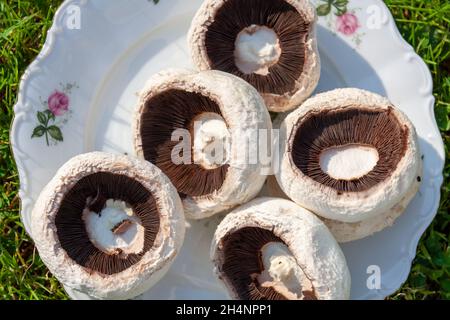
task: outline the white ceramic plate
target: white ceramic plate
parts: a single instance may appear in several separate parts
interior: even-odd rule
[[[137,99],[136,95],[150,75],[166,67],[191,67],[186,42],[186,35],[191,19],[202,0],[160,0],[158,4],[145,0],[70,0],[65,2],[58,11],[43,50],[23,75],[11,135],[13,150],[20,176],[21,215],[26,229],[30,231],[30,213],[40,191],[62,164],[74,155],[95,150],[133,154],[130,118]],[[393,227],[369,238],[342,245],[352,274],[352,299],[381,299],[397,290],[407,277],[419,238],[434,217],[438,207],[444,160],[444,148],[434,119],[431,76],[425,64],[401,37],[387,8],[380,0],[357,0],[348,2],[346,15],[337,17],[335,7],[320,7],[325,15],[319,18],[318,41],[323,65],[322,76],[317,92],[340,87],[357,87],[370,90],[387,96],[409,116],[417,128],[425,163],[424,180],[420,191],[405,213]],[[210,242],[219,218],[190,223],[183,249],[170,271],[153,289],[139,297],[145,299],[219,299],[228,297],[214,276],[208,255]],[[381,273],[381,285],[379,289],[367,288],[368,266],[379,266]],[[68,290],[71,297],[82,298],[86,297]],[[324,5],[328,1],[316,0],[315,6]],[[49,109],[58,115],[54,118],[50,117]]]

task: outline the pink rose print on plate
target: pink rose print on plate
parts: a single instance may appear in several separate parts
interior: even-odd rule
[[[69,103],[69,97],[64,93],[57,90],[49,96],[48,101],[48,106],[50,111],[56,116],[60,116],[64,114],[64,113],[68,111]]]
[[[46,101],[40,100],[45,109],[40,111],[37,111],[36,116],[38,124],[33,130],[31,138],[45,138],[46,146],[54,145],[64,140],[63,133],[61,129],[64,124],[68,121],[70,114],[69,106],[70,102],[69,96],[74,88],[78,88],[78,84],[74,83],[61,84],[61,90],[54,90],[48,97]]]
[[[338,31],[345,35],[349,36],[354,34],[358,29],[360,27],[358,19],[356,15],[352,13],[347,12],[337,17],[337,21],[336,22]]]

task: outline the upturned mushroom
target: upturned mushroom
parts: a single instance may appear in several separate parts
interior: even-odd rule
[[[215,266],[215,272],[230,294],[231,298],[247,300],[282,300],[317,299],[322,300],[331,299],[348,299],[350,295],[350,275],[345,258],[339,246],[325,225],[312,213],[288,200],[272,198],[258,198],[234,210],[225,217],[216,230],[211,249],[211,257]]]
[[[258,137],[261,130],[270,132],[271,128],[270,116],[259,93],[242,79],[220,71],[212,71],[196,72],[184,70],[168,70],[153,76],[142,91],[134,122],[134,144],[137,155],[155,164],[169,177],[183,199],[186,217],[193,219],[205,218],[230,209],[255,197],[261,188],[266,177],[262,172],[264,165],[260,160],[249,161],[249,157],[257,155],[254,151],[254,137]],[[262,140],[258,138],[256,145]]]
[[[422,177],[422,162],[415,128],[406,115],[381,96],[360,89],[340,89],[320,94],[306,101],[301,107],[287,116],[280,128],[280,138],[286,142],[281,145],[281,165],[276,177],[281,188],[291,200],[327,219],[354,224],[370,218],[373,230],[379,229],[389,224],[401,213],[417,191]],[[333,228],[344,228],[344,224],[337,223]],[[385,223],[380,219],[384,214],[389,220]]]
[[[320,60],[317,48],[316,35],[316,16],[315,9],[308,0],[205,0],[193,20],[188,36],[188,42],[194,63],[201,70],[219,70],[233,74],[244,79],[256,88],[262,95],[269,110],[275,112],[280,112],[292,109],[308,98],[318,84],[320,73]]]
[[[180,249],[184,238],[185,224],[182,205],[176,190],[166,176],[155,166],[147,162],[123,156],[97,152],[75,156],[61,167],[39,196],[32,213],[32,235],[41,258],[56,278],[68,288],[97,299],[128,299],[143,293],[160,280],[170,267]]]

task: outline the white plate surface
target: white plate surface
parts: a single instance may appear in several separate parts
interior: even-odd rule
[[[160,0],[158,5],[146,0],[70,0],[65,2],[58,11],[43,50],[23,75],[11,135],[13,150],[20,176],[21,215],[26,229],[30,231],[30,215],[34,202],[42,189],[62,164],[75,155],[95,150],[133,154],[130,120],[137,98],[136,94],[151,75],[167,67],[192,67],[186,44],[186,34],[193,16],[202,0]],[[352,276],[352,299],[381,299],[397,290],[406,279],[421,235],[434,217],[438,208],[444,161],[444,147],[434,119],[434,102],[431,76],[425,64],[401,37],[387,8],[380,0],[353,0],[347,6],[347,15],[340,17],[336,16],[334,7],[328,15],[319,18],[318,40],[323,66],[318,92],[340,87],[356,87],[370,90],[386,96],[409,116],[417,128],[425,164],[422,188],[405,213],[393,227],[366,239],[342,245]],[[210,242],[219,217],[190,223],[183,249],[170,271],[153,289],[139,297],[143,299],[222,299],[228,296],[213,275],[208,255]],[[63,141],[58,141],[50,136],[48,146],[44,136],[31,138],[34,129],[39,126],[37,113],[50,107],[62,113],[48,123],[60,129]],[[379,266],[381,273],[381,285],[379,289],[367,288],[368,266]],[[75,298],[87,298],[69,290],[69,294]],[[318,6],[327,2],[318,0],[313,3]]]

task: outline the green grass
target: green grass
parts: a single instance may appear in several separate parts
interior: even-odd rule
[[[13,114],[13,106],[16,102],[19,80],[26,67],[30,63],[40,50],[56,9],[61,2],[56,0],[0,0],[0,180],[0,299],[62,299],[67,298],[59,284],[49,273],[39,258],[19,219],[18,178],[9,143],[9,129]],[[403,36],[411,44],[427,63],[433,75],[436,101],[436,114],[446,148],[447,159],[449,158],[450,136],[450,30],[450,3],[446,0],[387,0],[386,2],[393,13]],[[450,250],[448,246],[449,241],[450,205],[449,201],[450,185],[450,169],[447,163],[440,208],[436,218],[421,240],[409,279],[404,285],[391,299],[450,299]]]

